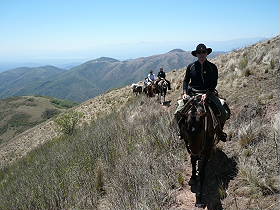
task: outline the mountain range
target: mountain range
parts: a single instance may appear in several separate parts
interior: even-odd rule
[[[180,49],[174,49],[164,54],[160,54],[147,57],[143,57],[122,61],[113,58],[103,57],[86,62],[67,70],[51,66],[34,67],[30,68],[26,67],[18,68],[10,70],[0,73],[0,98],[4,98],[12,96],[33,95],[43,95],[80,102],[84,101],[108,91],[109,89],[121,87],[143,79],[152,69],[156,74],[162,66],[166,72],[184,67],[195,60],[189,51],[185,51]],[[210,58],[220,54],[223,52],[214,52],[209,55]]]

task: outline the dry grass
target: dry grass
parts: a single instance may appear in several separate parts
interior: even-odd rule
[[[177,139],[172,122],[174,114],[170,111],[163,111],[158,103],[153,100],[146,100],[146,98],[139,98],[117,113],[113,113],[93,122],[73,136],[61,137],[33,151],[22,160],[11,167],[1,171],[0,197],[0,209],[63,209],[70,208],[97,209],[102,203],[106,203],[107,209],[161,209],[172,202],[172,198],[168,192],[179,185],[176,170],[183,162],[186,153],[183,142]]]

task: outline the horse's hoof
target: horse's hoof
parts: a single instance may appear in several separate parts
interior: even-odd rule
[[[196,207],[205,209],[203,208],[206,208],[206,204],[201,203],[196,203],[195,206]]]

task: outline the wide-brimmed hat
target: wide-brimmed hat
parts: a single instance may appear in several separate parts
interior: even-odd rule
[[[196,50],[192,51],[191,54],[196,57],[198,52],[202,51],[206,51],[208,56],[212,51],[212,49],[211,48],[207,48],[204,44],[199,44],[198,46],[197,44]]]

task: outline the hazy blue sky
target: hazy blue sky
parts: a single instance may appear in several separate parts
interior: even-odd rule
[[[0,6],[0,61],[21,60],[31,61],[38,59],[85,59],[103,56],[109,56],[121,59],[150,55],[154,53],[160,53],[167,49],[180,48],[190,51],[198,42],[207,41],[223,41],[242,38],[264,37],[269,38],[279,34],[279,0],[154,0],[141,0],[135,1],[127,0],[8,0],[2,0]]]

